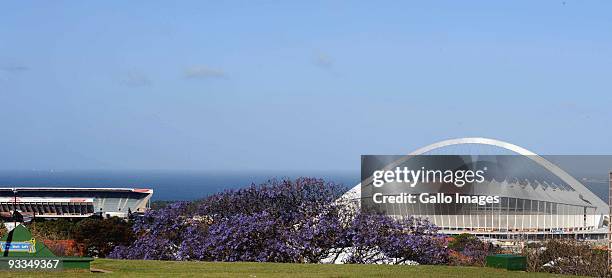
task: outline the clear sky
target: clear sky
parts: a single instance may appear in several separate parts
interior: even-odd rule
[[[403,154],[438,140],[469,136],[491,137],[514,143],[541,154],[612,154],[612,2],[608,1],[405,1],[360,3],[339,1],[114,1],[1,1],[0,6],[0,169],[176,169],[209,170],[359,170],[360,154]]]

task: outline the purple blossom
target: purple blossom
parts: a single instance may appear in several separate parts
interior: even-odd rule
[[[448,253],[437,233],[438,229],[428,221],[411,217],[399,221],[388,216],[362,214],[352,215],[351,210],[335,201],[344,192],[342,187],[319,179],[301,178],[294,180],[272,180],[258,186],[253,185],[247,188],[223,192],[193,203],[179,202],[158,210],[152,210],[136,221],[133,227],[138,239],[129,246],[118,246],[109,257],[131,259],[236,261],[315,263],[349,249],[353,252],[344,260],[348,263],[378,263],[384,258],[394,258],[396,262],[415,261],[424,264],[439,264],[448,261]]]

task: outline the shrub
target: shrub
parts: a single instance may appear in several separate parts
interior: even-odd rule
[[[448,247],[451,251],[451,262],[453,265],[476,266],[484,266],[487,255],[497,252],[497,248],[493,244],[479,240],[475,235],[464,233],[451,237],[449,241]]]
[[[76,222],[61,218],[56,220],[41,220],[37,219],[29,224],[28,228],[34,237],[40,240],[62,240],[73,239],[76,226]]]
[[[607,252],[593,248],[588,244],[571,240],[550,240],[545,242],[538,247],[525,247],[522,253],[527,256],[528,266],[528,271],[535,272],[543,272],[572,275],[603,277],[607,277],[611,275],[607,262]]]
[[[49,249],[54,254],[58,256],[85,256],[85,247],[83,243],[78,243],[72,239],[66,240],[43,240],[44,243]]]
[[[85,255],[99,257],[106,257],[116,246],[129,244],[133,241],[134,237],[130,223],[116,217],[107,219],[97,218],[88,218],[80,220],[68,220],[64,219],[50,220],[43,220],[37,219],[28,225],[28,228],[31,232],[34,238],[45,242],[56,255]]]
[[[131,228],[131,224],[117,217],[113,217],[106,219],[100,219],[90,218],[79,221],[73,231],[74,239],[79,243],[84,245],[86,255],[96,257],[105,257],[117,246],[130,244],[134,238]]]
[[[7,232],[6,226],[5,226],[4,222],[0,220],[0,237],[4,236]]]

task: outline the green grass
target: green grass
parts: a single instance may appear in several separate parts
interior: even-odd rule
[[[356,265],[289,264],[267,263],[230,263],[196,262],[145,261],[112,260],[104,259],[97,259],[92,264],[92,268],[107,270],[113,273],[92,273],[81,271],[70,271],[43,273],[39,272],[12,272],[0,271],[0,276],[5,277],[110,277],[215,277],[359,277],[497,277],[554,277],[554,275],[538,273],[514,272],[496,269],[480,267],[421,266]]]

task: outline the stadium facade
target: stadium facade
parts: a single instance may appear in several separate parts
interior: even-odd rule
[[[116,216],[122,218],[127,218],[130,213],[143,213],[150,208],[150,200],[153,194],[153,190],[149,189],[121,188],[69,188],[47,187],[16,187],[12,188],[0,188],[0,217],[11,217],[12,211],[17,210],[25,217],[48,218],[83,218],[98,215],[104,217]]]
[[[386,213],[396,217],[403,217],[409,215],[427,218],[441,228],[441,232],[448,234],[470,233],[487,238],[500,239],[515,238],[540,239],[548,236],[569,237],[581,237],[593,239],[602,239],[606,237],[605,218],[609,219],[609,206],[580,182],[566,172],[537,154],[515,145],[497,140],[484,138],[460,138],[435,143],[410,153],[407,157],[432,154],[439,150],[452,146],[469,145],[480,145],[498,148],[516,155],[523,156],[541,170],[541,175],[530,179],[516,179],[490,180],[486,186],[474,190],[469,194],[480,195],[496,195],[500,197],[500,203],[482,205],[478,204],[460,205],[455,204],[433,207],[429,204],[408,205],[404,204],[387,204]],[[362,197],[361,192],[371,184],[358,185],[343,195],[343,199],[353,200],[359,205]]]

